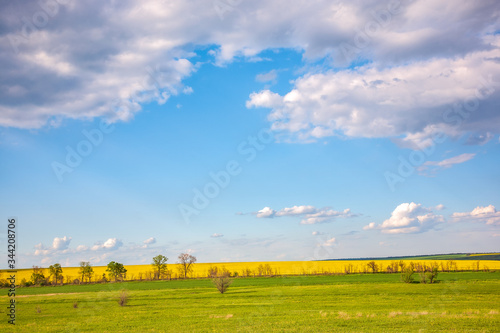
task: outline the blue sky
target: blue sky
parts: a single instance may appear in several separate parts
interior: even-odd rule
[[[50,1],[1,4],[0,61],[5,65],[0,80],[0,196],[3,218],[18,217],[19,266],[60,264],[73,267],[83,260],[102,266],[113,260],[129,264],[149,264],[153,256],[162,253],[173,263],[180,252],[195,254],[199,262],[301,260],[462,252],[498,251],[500,216],[499,210],[500,44],[498,7],[494,1],[471,3],[412,1],[318,1],[312,5],[302,1],[191,1],[95,2]]]

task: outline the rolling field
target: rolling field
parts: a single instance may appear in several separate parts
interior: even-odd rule
[[[16,296],[17,310],[16,332],[211,332],[230,331],[251,332],[440,332],[497,332],[500,325],[500,272],[465,272],[461,273],[439,273],[438,284],[406,284],[399,281],[399,274],[354,274],[338,276],[298,276],[267,278],[237,278],[225,294],[219,294],[209,279],[96,284],[27,288],[19,288]],[[2,306],[0,311],[4,318],[0,325],[0,331],[7,331],[6,307]],[[124,289],[129,299],[125,306],[120,306],[117,300]],[[5,296],[0,296],[2,304],[9,299]]]

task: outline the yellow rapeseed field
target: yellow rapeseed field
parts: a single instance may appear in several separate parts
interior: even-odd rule
[[[338,261],[293,261],[271,262],[241,262],[219,263],[195,263],[189,277],[194,278],[207,277],[210,268],[217,267],[218,271],[224,270],[229,271],[232,276],[250,276],[273,275],[332,274],[355,273],[367,273],[373,271],[367,264],[372,260],[340,260]],[[378,272],[390,272],[392,266],[392,272],[400,270],[400,262],[407,266],[411,264],[416,266],[421,265],[431,266],[436,265],[440,271],[471,270],[500,270],[500,261],[488,260],[475,261],[471,260],[374,260]],[[152,278],[154,268],[150,265],[124,265],[127,270],[126,280],[147,280]],[[79,267],[63,267],[64,282],[69,283],[80,278]],[[92,281],[102,280],[103,274],[107,277],[106,266],[95,266]],[[18,283],[23,279],[30,280],[32,269],[23,269],[18,271],[16,278]],[[167,264],[167,268],[171,273],[171,278],[179,278],[178,264]],[[0,274],[0,279],[4,279],[8,276],[4,272]],[[49,277],[49,271],[45,267],[44,276]]]

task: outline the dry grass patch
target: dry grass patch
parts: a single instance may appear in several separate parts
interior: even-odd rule
[[[338,317],[342,319],[346,320],[350,319],[350,315],[349,317],[348,313],[341,311],[338,312]]]
[[[391,312],[390,312],[388,316],[389,318],[393,318],[399,315],[400,315],[404,314],[400,311],[393,311]]]
[[[233,317],[233,314],[229,314],[225,315],[211,315],[208,317],[213,318],[221,318],[228,319]]]

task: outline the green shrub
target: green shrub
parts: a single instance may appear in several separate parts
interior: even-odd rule
[[[413,274],[415,273],[413,268],[409,267],[403,270],[401,274],[401,280],[406,283],[411,283],[414,281]]]

